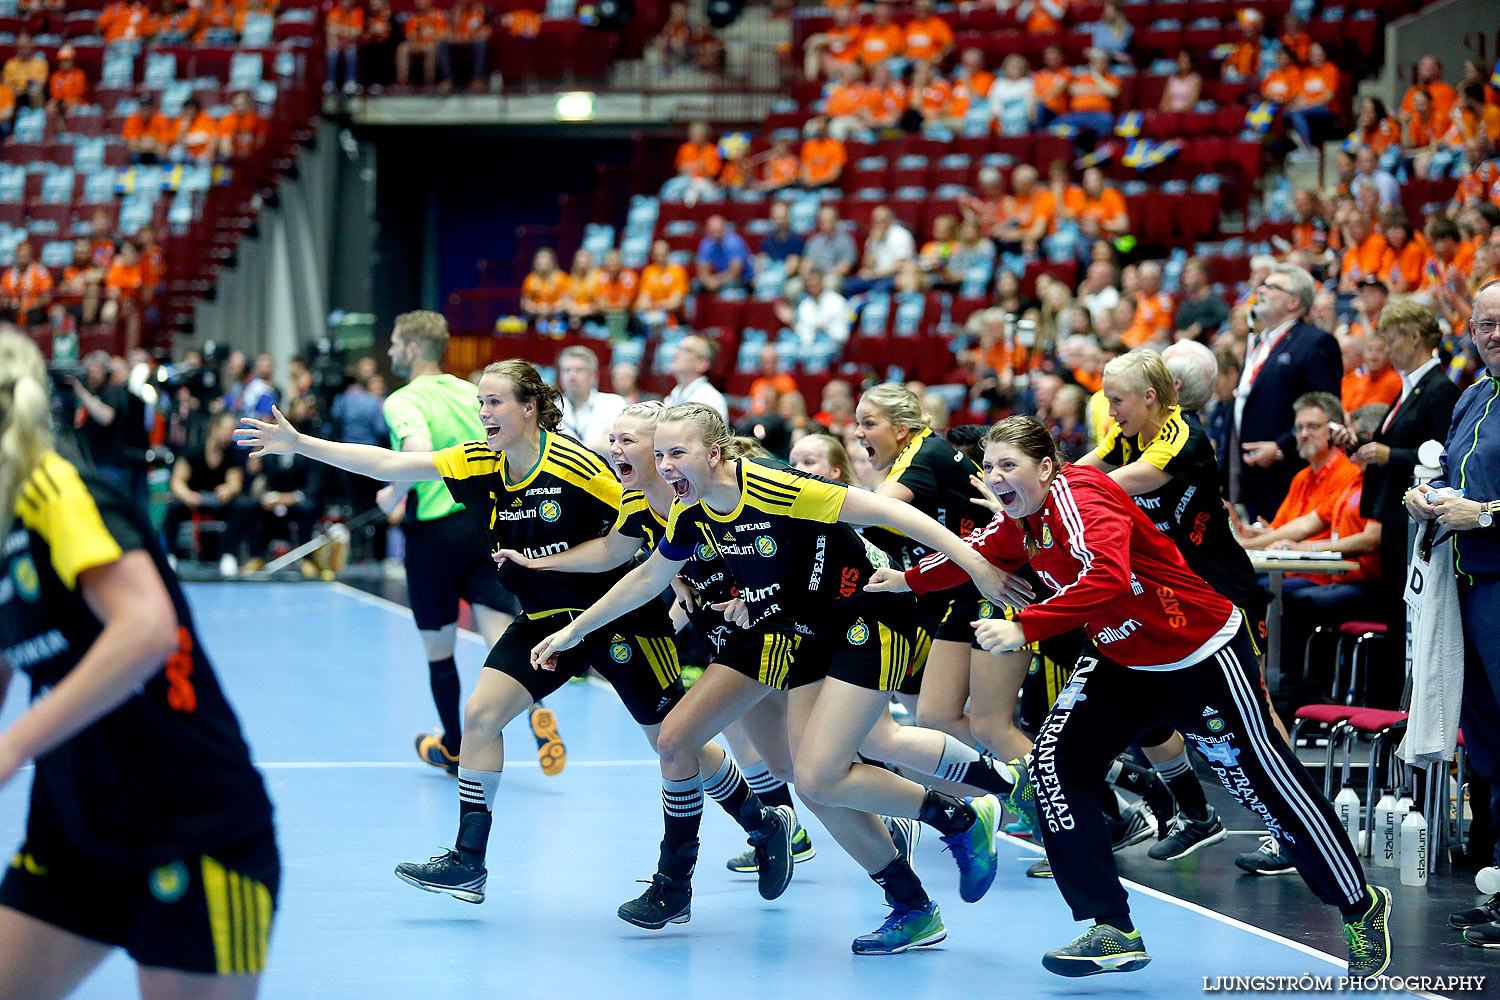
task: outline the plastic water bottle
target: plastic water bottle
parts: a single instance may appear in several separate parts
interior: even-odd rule
[[[1394,839],[1396,853],[1395,866],[1399,868],[1401,853],[1401,839],[1399,832],[1406,816],[1415,806],[1409,787],[1403,789],[1402,795],[1397,801],[1395,809],[1394,824],[1397,835]]]
[[[1375,838],[1372,862],[1379,867],[1395,867],[1397,863],[1396,859],[1398,831],[1395,822],[1395,815],[1397,800],[1393,790],[1385,789],[1375,808],[1372,829]]]
[[[1345,784],[1334,800],[1334,806],[1340,822],[1346,830],[1351,843],[1358,846],[1360,830],[1360,801],[1357,793],[1350,785]]]
[[[1479,892],[1489,895],[1500,894],[1500,867],[1489,866],[1476,873],[1475,882],[1476,888]]]
[[[1419,810],[1412,808],[1403,821],[1400,833],[1402,839],[1400,877],[1401,884],[1411,886],[1426,886],[1428,871],[1429,830],[1427,822]]]

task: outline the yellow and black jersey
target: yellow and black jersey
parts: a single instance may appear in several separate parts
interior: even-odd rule
[[[543,432],[540,459],[520,480],[512,485],[505,476],[505,453],[490,450],[483,441],[468,442],[435,452],[434,461],[452,495],[475,519],[492,552],[509,547],[533,559],[557,553],[608,533],[618,518],[623,491],[616,476],[603,460],[567,435]],[[598,573],[570,573],[527,569],[508,561],[500,569],[501,584],[516,597],[527,617],[542,617],[564,610],[581,610],[590,606],[626,572],[626,567]]]
[[[1220,498],[1218,466],[1210,439],[1198,419],[1173,405],[1159,433],[1149,441],[1123,435],[1115,422],[1094,454],[1114,468],[1142,460],[1172,477],[1164,486],[1133,498],[1158,529],[1173,539],[1191,569],[1217,591],[1242,608],[1257,610],[1264,607],[1268,599],[1257,583],[1247,554],[1235,539],[1228,515]]]
[[[907,441],[886,477],[886,483],[900,483],[913,493],[911,505],[939,522],[955,534],[963,537],[985,522],[984,509],[973,502],[980,495],[969,479],[980,471],[974,462],[943,438],[924,427]],[[905,568],[911,568],[931,551],[891,528],[872,527],[865,530],[866,537],[892,556],[894,562]]]
[[[33,700],[46,694],[77,665],[104,628],[84,598],[79,577],[136,549],[149,552],[165,585],[179,619],[178,645],[154,675],[118,707],[37,760],[31,805],[33,817],[46,822],[78,853],[125,862],[158,863],[240,841],[271,829],[271,807],[239,728],[196,633],[188,605],[145,518],[101,477],[50,452],[23,486],[0,551],[0,643],[5,660],[28,675]]]
[[[726,569],[717,551],[706,541],[694,547],[692,555],[679,572],[679,577],[702,595],[704,604],[722,602],[733,596]],[[651,507],[643,492],[635,490],[624,491],[615,528],[620,534],[642,539],[648,550],[654,551],[666,533],[667,521]]]
[[[719,515],[700,502],[687,507],[676,501],[669,514],[666,538],[657,546],[664,555],[676,561],[690,560],[701,545],[710,547],[722,558],[740,597],[749,606],[751,625],[777,616],[810,621],[822,604],[859,596],[876,560],[854,529],[838,520],[847,486],[787,469],[741,460],[736,464],[742,499],[734,511]]]

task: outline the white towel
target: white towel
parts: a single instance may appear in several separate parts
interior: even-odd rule
[[[1398,750],[1401,759],[1415,765],[1452,760],[1455,752],[1462,695],[1464,664],[1463,634],[1454,565],[1452,534],[1436,545],[1426,544],[1430,535],[1438,530],[1434,521],[1420,528],[1411,560],[1404,597],[1408,607],[1407,649],[1412,685],[1407,732]]]

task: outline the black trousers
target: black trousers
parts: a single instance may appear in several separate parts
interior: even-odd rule
[[[1047,853],[1058,886],[1077,920],[1110,920],[1130,913],[1097,797],[1098,782],[1111,760],[1164,718],[1194,744],[1235,798],[1260,818],[1320,900],[1343,907],[1363,899],[1365,881],[1358,858],[1326,798],[1271,725],[1249,634],[1243,627],[1233,641],[1198,664],[1172,671],[1147,671],[1128,668],[1090,649],[1079,658],[1077,668],[1037,735],[1032,766]]]

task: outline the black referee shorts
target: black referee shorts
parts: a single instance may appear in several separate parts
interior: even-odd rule
[[[458,619],[460,599],[512,615],[520,614],[518,601],[499,584],[498,572],[484,540],[475,528],[467,513],[458,513],[427,521],[409,520],[403,524],[406,538],[405,565],[410,603],[418,630],[433,631],[455,624]]]

